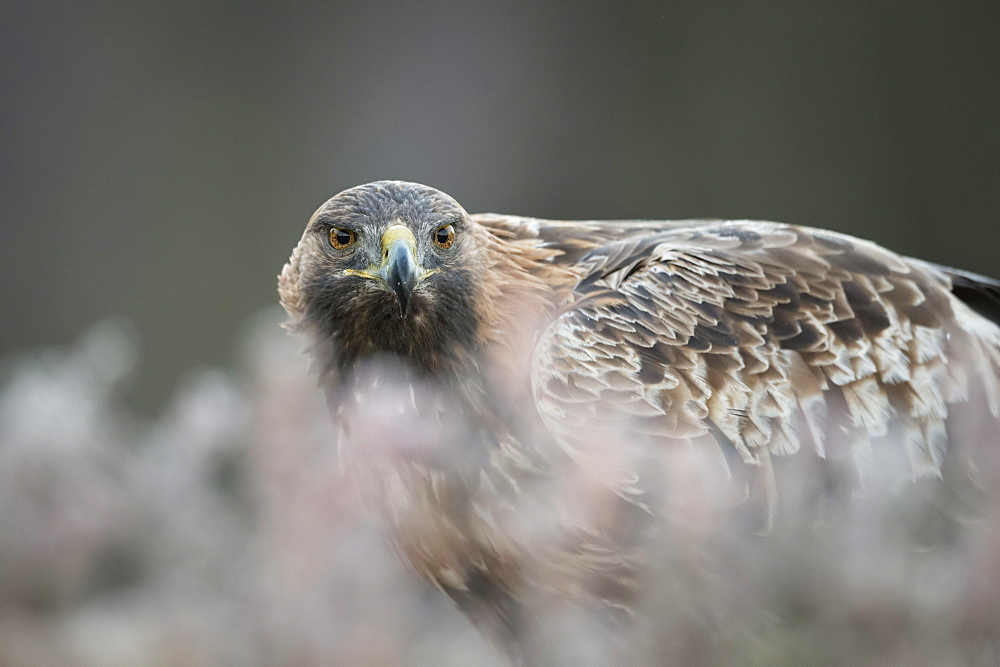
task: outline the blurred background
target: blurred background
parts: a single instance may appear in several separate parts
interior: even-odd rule
[[[277,327],[275,279],[313,210],[341,189],[380,178],[413,180],[441,188],[473,212],[491,211],[562,219],[719,217],[767,219],[823,227],[866,237],[903,253],[1000,277],[1000,4],[993,2],[544,2],[65,2],[5,0],[0,6],[0,175],[0,313],[0,663],[167,663],[488,664],[497,658],[447,603],[404,571],[343,491],[329,447],[331,427],[295,346]],[[965,552],[914,565],[917,581],[955,582],[977,571],[971,603],[963,584],[928,592],[907,578],[880,543],[847,541],[849,557],[809,568],[798,551],[785,560],[762,556],[747,586],[747,607],[761,607],[756,592],[786,581],[791,562],[799,579],[854,582],[826,599],[799,587],[778,605],[833,622],[841,644],[827,644],[830,624],[771,630],[772,644],[743,643],[696,659],[794,664],[821,655],[836,661],[965,661],[939,633],[960,607],[987,635],[998,627],[996,572],[1000,511]],[[923,639],[928,653],[909,655],[894,649],[903,630]]]
[[[491,211],[557,218],[760,218],[823,227],[863,236],[908,254],[997,276],[1000,179],[1000,7],[997,3],[641,2],[418,2],[60,2],[8,0],[1,5],[3,197],[0,201],[0,312],[4,312],[0,357],[39,346],[68,343],[99,318],[123,315],[137,334],[141,360],[125,391],[141,411],[155,411],[188,368],[233,363],[234,342],[251,314],[275,301],[275,278],[313,210],[339,190],[378,178],[417,180],[447,191],[472,212]]]

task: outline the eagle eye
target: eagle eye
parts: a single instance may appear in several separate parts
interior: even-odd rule
[[[449,224],[441,227],[436,230],[434,234],[434,240],[436,244],[442,248],[447,249],[453,246],[455,235],[455,231],[453,225]]]
[[[342,249],[354,243],[356,237],[352,230],[335,227],[331,227],[329,234],[330,245],[336,249]]]

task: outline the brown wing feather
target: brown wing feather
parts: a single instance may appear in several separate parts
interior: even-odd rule
[[[471,218],[498,236],[505,239],[529,240],[538,242],[545,248],[558,251],[558,256],[554,261],[562,265],[573,266],[585,255],[614,241],[659,233],[672,228],[686,228],[711,224],[719,224],[718,220],[651,221],[647,220],[606,220],[562,221],[489,213],[471,215]]]
[[[912,475],[938,471],[948,443],[949,419],[972,392],[985,392],[992,422],[999,416],[1000,330],[976,315],[951,294],[949,277],[934,267],[906,259],[866,241],[817,230],[760,222],[712,222],[629,235],[581,254],[575,263],[580,277],[556,318],[537,343],[533,364],[533,386],[540,414],[562,447],[585,468],[606,480],[617,492],[642,504],[639,495],[648,493],[646,458],[664,449],[649,444],[715,441],[735,448],[746,465],[769,467],[770,455],[794,453],[805,445],[821,457],[870,454],[872,441],[893,441],[895,445],[878,445]],[[615,434],[624,444],[610,461],[604,442]]]

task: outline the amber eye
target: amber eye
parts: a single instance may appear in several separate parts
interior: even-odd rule
[[[355,240],[355,233],[351,230],[334,227],[330,229],[329,238],[331,246],[337,249],[342,249],[352,244]]]
[[[437,229],[434,235],[435,242],[441,247],[447,249],[451,247],[454,243],[455,233],[453,225],[450,224]]]

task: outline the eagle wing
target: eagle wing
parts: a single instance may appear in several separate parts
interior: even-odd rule
[[[621,496],[642,505],[652,486],[656,458],[677,444],[713,448],[727,472],[734,462],[768,471],[772,455],[791,454],[805,448],[821,459],[885,453],[910,477],[939,472],[947,450],[996,432],[1000,410],[1000,329],[952,295],[952,278],[938,267],[902,257],[869,242],[829,232],[762,221],[594,224],[575,235],[560,223],[536,223],[531,231],[568,255],[576,281],[534,348],[531,376],[538,413],[558,444],[584,469],[605,481]],[[990,423],[972,430],[969,414]]]
[[[710,219],[666,221],[644,220],[553,220],[493,213],[482,213],[471,216],[474,220],[488,229],[494,235],[502,238],[533,243],[542,242],[547,250],[555,250],[558,254],[555,261],[563,265],[573,266],[585,255],[614,241],[661,233],[668,230],[718,224],[724,221]]]

